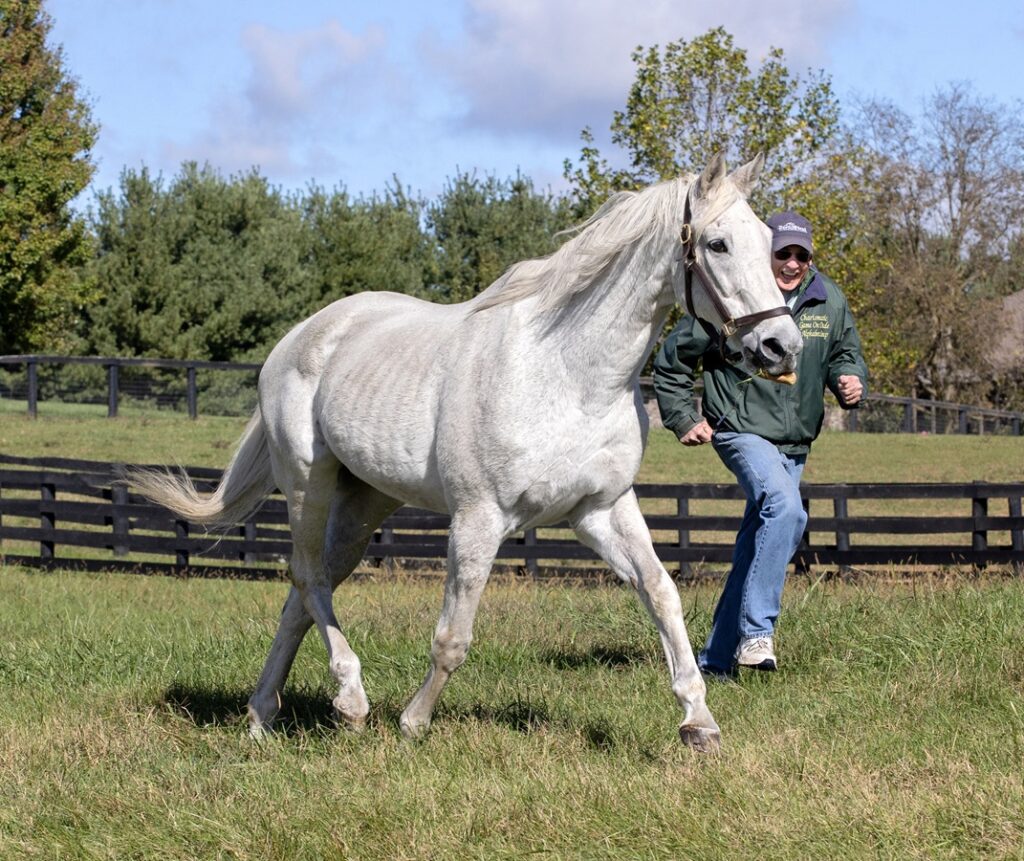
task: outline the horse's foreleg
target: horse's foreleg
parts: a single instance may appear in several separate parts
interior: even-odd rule
[[[449,677],[464,662],[472,640],[474,618],[498,548],[505,535],[504,527],[495,516],[478,512],[471,515],[456,515],[452,522],[449,535],[448,566],[442,610],[432,642],[430,667],[423,683],[402,714],[400,721],[401,730],[407,738],[419,738],[428,730],[436,703]]]
[[[649,531],[631,489],[609,507],[589,509],[573,524],[579,539],[599,553],[616,574],[636,587],[658,630],[668,662],[673,692],[684,711],[684,718],[679,729],[681,741],[698,751],[713,751],[719,747],[720,730],[705,702],[706,689],[689,642],[677,589],[655,554]]]

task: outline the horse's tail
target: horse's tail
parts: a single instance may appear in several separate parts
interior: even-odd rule
[[[257,407],[245,430],[217,488],[211,493],[200,493],[186,473],[174,474],[169,471],[149,468],[131,468],[125,471],[123,478],[131,490],[172,511],[183,519],[215,529],[228,527],[244,520],[275,490],[268,444],[262,423],[260,411]]]

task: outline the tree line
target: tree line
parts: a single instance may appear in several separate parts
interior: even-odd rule
[[[581,151],[563,164],[566,192],[537,189],[530,178],[457,173],[432,200],[409,192],[396,177],[382,192],[358,197],[312,185],[302,192],[284,192],[255,170],[227,178],[208,166],[185,162],[172,178],[126,168],[116,188],[99,192],[84,214],[76,215],[70,204],[89,183],[97,128],[58,47],[47,45],[50,21],[38,0],[0,0],[0,350],[259,361],[290,326],[337,298],[364,290],[395,290],[439,302],[461,302],[481,291],[517,260],[551,253],[564,238],[559,232],[585,219],[609,194],[697,171],[719,150],[735,165],[762,150],[769,158],[753,207],[764,217],[781,207],[802,211],[816,226],[816,263],[843,287],[857,316],[876,391],[1021,408],[1024,404],[1024,373],[999,355],[1021,333],[1010,331],[1002,303],[1023,289],[1024,137],[1019,106],[998,105],[962,83],[942,84],[913,115],[879,99],[841,106],[824,71],[794,74],[777,48],[757,66],[725,29],[634,51],[635,78],[622,109],[610,119],[610,147],[603,153],[591,128],[581,130]]]

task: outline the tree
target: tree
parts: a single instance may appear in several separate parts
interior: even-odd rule
[[[815,162],[827,149],[838,129],[839,109],[828,79],[821,73],[810,75],[807,84],[788,71],[781,49],[772,49],[758,71],[750,71],[746,51],[734,45],[733,37],[720,26],[688,42],[682,40],[668,43],[664,49],[638,47],[631,57],[638,68],[624,110],[614,112],[610,139],[628,155],[629,167],[613,169],[600,153],[588,128],[581,133],[584,143],[576,169],[567,159],[563,172],[573,188],[578,214],[589,213],[612,192],[700,171],[714,153],[723,152],[731,163],[738,164],[763,151],[768,158],[755,206],[777,202],[786,186],[808,175]]]
[[[8,353],[34,349],[62,350],[77,309],[91,297],[90,282],[81,280],[75,271],[90,252],[83,220],[73,214],[69,203],[89,184],[94,168],[89,158],[97,133],[88,104],[79,97],[76,82],[65,73],[61,48],[46,47],[52,20],[42,11],[41,0],[0,0],[0,352]]]
[[[311,313],[331,301],[365,290],[384,290],[423,296],[435,270],[434,249],[431,238],[422,225],[426,204],[403,190],[397,180],[382,194],[353,200],[342,190],[329,194],[319,188],[313,188],[302,203],[303,217],[312,239],[311,265],[313,270],[313,291],[307,301],[306,312]]]
[[[1024,208],[1024,127],[1019,112],[981,98],[965,85],[951,83],[928,99],[920,116],[915,118],[886,102],[874,101],[862,105],[858,133],[865,150],[871,153],[868,165],[875,187],[884,191],[871,200],[864,217],[873,224],[872,243],[882,256],[893,261],[871,313],[875,325],[887,327],[905,355],[890,371],[892,382],[923,397],[951,401],[980,401],[991,394],[997,368],[991,345],[1000,342],[1003,324],[1002,297],[1024,288],[1024,280],[1013,258],[1019,259]]]
[[[558,247],[557,232],[572,225],[573,220],[568,201],[535,191],[531,179],[519,175],[502,181],[490,175],[484,181],[472,174],[463,173],[450,180],[437,201],[427,208],[427,224],[435,239],[438,261],[437,281],[431,297],[443,302],[460,302],[471,298],[492,283],[512,264],[518,261],[551,253]]]
[[[274,189],[256,171],[226,180],[210,168],[187,162],[166,189],[161,178],[153,178],[147,170],[122,172],[119,191],[100,194],[92,225],[96,236],[96,256],[88,268],[91,276],[105,287],[103,298],[86,312],[82,333],[87,350],[103,355],[147,356],[228,361],[260,359],[289,326],[303,317],[311,290],[310,241],[297,204]]]

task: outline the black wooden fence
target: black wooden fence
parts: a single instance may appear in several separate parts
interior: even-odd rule
[[[284,499],[273,495],[249,521],[238,524],[225,535],[213,536],[134,495],[117,483],[115,464],[54,458],[32,459],[0,455],[0,545],[6,561],[33,565],[187,573],[192,576],[280,577],[291,548]],[[801,488],[810,517],[806,536],[795,560],[798,570],[813,566],[1012,565],[1019,571],[1024,565],[1024,483],[976,483],[960,484],[806,484]],[[692,563],[728,563],[743,507],[740,491],[734,484],[636,485],[660,558],[687,573]],[[593,552],[576,541],[562,526],[529,530],[502,545],[497,561],[532,574],[567,571],[583,577],[602,570]],[[406,507],[387,519],[367,550],[367,562],[432,560],[435,565],[446,554],[448,516]],[[220,474],[219,470],[195,468],[188,470],[200,486],[212,486]],[[895,515],[892,510],[902,504],[911,506]]]
[[[28,415],[36,418],[41,398],[83,403],[105,403],[108,417],[117,417],[123,399],[187,411],[191,419],[199,416],[201,393],[207,401],[203,412],[211,414],[247,415],[256,404],[255,383],[261,364],[160,359],[15,355],[0,358],[0,397],[25,403]],[[1024,430],[1024,413],[986,408],[979,406],[869,393],[862,409],[841,413],[842,429],[852,431],[917,433],[1002,434],[1020,436]],[[654,399],[651,380],[644,378],[640,383],[646,400]],[[85,368],[103,376],[86,383],[82,378]],[[68,367],[79,371],[79,375],[62,374]]]

